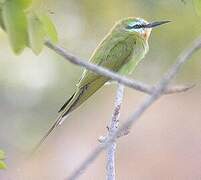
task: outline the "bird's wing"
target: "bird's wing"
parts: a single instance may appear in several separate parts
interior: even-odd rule
[[[133,41],[129,41],[131,40],[127,37],[124,38],[116,39],[115,40],[115,42],[104,42],[97,48],[93,54],[91,59],[90,62],[104,67],[111,70],[116,72],[117,71],[128,61],[133,52]],[[101,77],[101,76],[88,70],[85,70],[78,84],[76,85],[79,87],[83,87],[83,86],[96,80]],[[113,41],[114,41],[114,40],[110,40]]]

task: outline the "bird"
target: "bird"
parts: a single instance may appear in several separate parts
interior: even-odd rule
[[[142,18],[130,17],[129,18],[125,18],[117,22],[99,44],[92,54],[90,58],[90,62],[99,66],[104,67],[112,71],[117,72],[123,75],[127,75],[131,74],[139,63],[144,57],[147,53],[149,49],[148,41],[153,28],[163,24],[169,23],[171,21],[162,21],[148,22]],[[63,105],[58,112],[60,113],[58,117],[54,123],[48,131],[43,137],[36,147],[36,149],[45,142],[48,136],[60,125],[68,115],[82,104],[99,89],[110,80],[109,78],[95,73],[85,69],[82,74],[80,79],[76,85],[76,90],[72,95]]]

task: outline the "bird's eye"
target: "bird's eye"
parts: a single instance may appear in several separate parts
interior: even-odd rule
[[[127,29],[138,29],[143,28],[143,25],[139,24],[134,24],[136,25],[129,25],[128,24]]]
[[[137,29],[143,28],[143,25],[139,24],[137,24],[132,28]]]

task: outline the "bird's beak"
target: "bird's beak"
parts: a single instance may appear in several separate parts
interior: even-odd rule
[[[155,21],[157,22],[152,22],[145,25],[144,24],[144,28],[151,28],[159,26],[163,24],[165,24],[170,22],[172,21],[167,20],[165,21],[157,21],[159,22]]]

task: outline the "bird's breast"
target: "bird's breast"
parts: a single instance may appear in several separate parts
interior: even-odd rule
[[[136,43],[132,44],[133,51],[126,64],[121,68],[120,73],[123,74],[130,74],[134,71],[136,67],[139,63],[144,57],[145,55],[148,51],[149,47],[148,48],[148,43],[146,41],[140,40],[135,40],[135,42]]]

